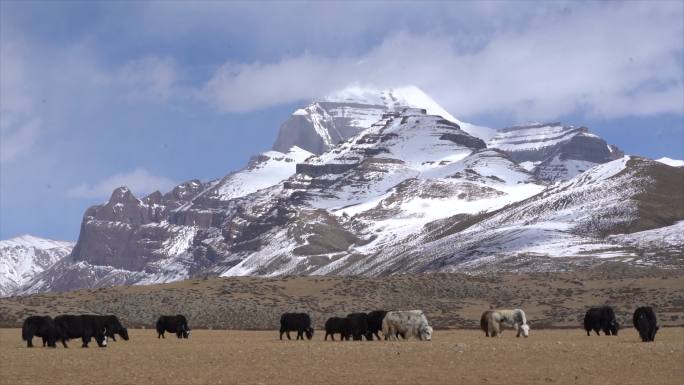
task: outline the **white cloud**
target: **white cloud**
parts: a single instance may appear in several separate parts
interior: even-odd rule
[[[0,81],[0,162],[6,163],[29,151],[37,141],[41,125],[41,120],[33,114],[34,102],[27,87],[28,79],[24,58],[26,50],[20,41],[4,43],[0,54]]]
[[[22,120],[21,122],[17,123],[12,122],[9,117],[4,116],[0,123],[0,162],[8,162],[13,160],[20,155],[26,153],[32,149],[38,138],[40,130],[41,123],[39,119]]]
[[[144,168],[137,168],[131,172],[115,174],[93,184],[83,183],[67,191],[68,197],[81,198],[108,198],[114,189],[123,186],[127,187],[138,197],[142,197],[156,190],[163,191],[167,191],[174,187],[177,183],[166,177],[153,175]]]
[[[97,60],[98,53],[86,42],[77,41],[61,47],[48,46],[25,40],[18,32],[3,30],[0,42],[0,156],[0,162],[7,164],[31,153],[39,153],[42,145],[59,136],[71,126],[77,126],[76,118],[95,112],[99,115],[109,113],[109,106],[118,101],[126,101],[137,104],[143,102],[164,103],[175,97],[190,98],[195,92],[179,85],[179,71],[173,59],[151,55],[131,60],[113,68],[108,68]]]
[[[464,117],[488,113],[508,114],[519,120],[548,119],[576,112],[607,117],[643,116],[665,113],[684,114],[684,90],[682,69],[684,52],[684,14],[681,3],[647,2],[611,3],[572,3],[564,12],[546,12],[517,28],[492,32],[484,44],[464,49],[460,38],[447,34],[421,34],[399,33],[384,39],[380,44],[360,55],[330,57],[308,53],[269,63],[227,63],[203,86],[202,95],[222,112],[245,112],[282,104],[314,99],[352,82],[387,87],[413,84],[422,88],[457,116]]]
[[[243,112],[289,102],[313,98],[321,95],[323,91],[331,91],[337,87],[343,86],[350,80],[348,71],[350,64],[343,59],[334,60],[305,54],[297,58],[285,59],[277,63],[267,64],[258,63],[248,64],[227,63],[218,69],[212,78],[207,82],[202,93],[205,99],[221,110],[228,112]]]
[[[117,80],[128,88],[127,93],[133,101],[147,100],[166,101],[177,93],[177,85],[179,78],[177,66],[173,60],[167,57],[163,58],[154,56],[149,56],[130,61],[117,71]]]

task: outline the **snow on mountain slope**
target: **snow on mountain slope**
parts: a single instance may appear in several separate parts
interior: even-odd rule
[[[313,155],[295,146],[286,153],[271,151],[255,156],[244,169],[230,174],[220,180],[205,183],[190,181],[180,185],[167,194],[156,192],[142,199],[136,198],[129,189],[124,187],[116,189],[106,204],[90,207],[85,214],[78,242],[74,250],[73,261],[58,264],[26,283],[22,289],[23,294],[47,290],[66,290],[71,287],[99,287],[111,284],[147,284],[187,279],[193,274],[206,269],[216,263],[216,254],[223,246],[197,251],[196,237],[211,242],[220,243],[223,238],[219,227],[232,203],[261,189],[267,189],[294,174],[297,163]]]
[[[471,222],[457,232],[442,228],[437,240],[418,245],[415,249],[401,256],[394,256],[395,264],[405,263],[404,267],[409,271],[491,269],[490,263],[522,256],[569,257],[640,258],[648,254],[648,250],[635,248],[641,240],[651,238],[657,234],[656,230],[611,237],[606,235],[635,231],[645,227],[656,227],[655,223],[677,222],[684,214],[684,206],[681,202],[673,201],[667,189],[676,187],[662,187],[662,183],[679,183],[684,181],[684,173],[678,174],[677,179],[672,182],[672,176],[664,174],[656,162],[642,158],[625,157],[597,166],[566,182],[557,184],[530,198],[476,218],[465,218]]]
[[[314,154],[295,146],[285,154],[275,151],[268,151],[252,159],[244,170],[229,174],[213,187],[215,191],[217,198],[223,200],[228,200],[244,196],[265,188],[272,186],[283,180],[284,180],[295,174],[297,164],[302,162]]]
[[[23,285],[34,277],[66,256],[70,253],[74,245],[72,242],[56,241],[27,235],[23,235],[12,239],[0,241],[0,296],[6,296],[14,294]]]
[[[406,180],[378,199],[367,204],[342,208],[336,212],[352,214],[352,219],[365,224],[367,233],[377,235],[374,241],[353,250],[359,252],[374,254],[395,243],[402,243],[407,240],[414,239],[420,242],[424,235],[424,227],[433,222],[460,215],[475,215],[499,209],[509,204],[523,200],[544,190],[545,186],[497,150],[481,150],[471,154],[460,161],[444,166],[442,170],[434,170],[417,178]]]
[[[478,149],[484,148],[484,142],[465,133],[455,124],[433,115],[426,115],[425,110],[405,109],[401,112],[387,113],[382,120],[328,152],[316,157],[312,157],[298,167],[298,174],[292,183],[299,187],[319,185],[323,188],[308,189],[309,197],[318,196],[309,200],[312,206],[320,208],[329,208],[353,205],[381,195],[408,178],[415,178],[442,168],[465,157]]]
[[[609,238],[610,241],[621,245],[641,249],[652,250],[657,251],[658,254],[669,253],[678,257],[684,254],[684,221],[680,221],[670,226],[666,226],[654,229],[631,233],[632,234],[621,234],[611,235]]]
[[[684,160],[672,159],[667,157],[663,157],[655,160],[661,163],[666,164],[673,167],[684,167]]]
[[[459,121],[421,90],[412,86],[383,90],[352,86],[322,98],[301,109],[296,110],[281,126],[273,148],[278,151],[285,151],[294,145],[316,154],[320,154],[330,149],[336,144],[357,134],[380,120],[385,113],[401,111],[405,108],[423,108],[430,115],[437,115],[460,126],[462,130],[476,137],[487,140],[495,134],[494,130]]]
[[[632,177],[614,178],[625,169],[629,156],[593,168],[582,174],[566,182],[552,186],[528,201],[524,201],[516,205],[515,210],[507,210],[505,215],[498,215],[486,220],[471,228],[466,232],[477,232],[495,224],[497,228],[506,228],[510,227],[521,228],[532,221],[534,228],[547,228],[552,231],[572,231],[586,233],[600,233],[621,222],[629,222],[636,217],[636,208],[630,205],[630,197],[640,191],[640,183],[627,183],[627,181],[637,181]],[[607,215],[596,215],[599,211]],[[640,180],[641,184],[648,181]]]
[[[582,127],[535,124],[500,130],[493,136],[460,122],[414,87],[384,91],[351,88],[296,110],[280,130],[274,149],[253,158],[245,168],[209,182],[191,180],[164,194],[158,191],[138,200],[126,187],[116,189],[107,203],[91,207],[85,212],[78,241],[70,257],[55,264],[33,278],[20,289],[25,293],[124,284],[149,284],[209,275],[360,274],[375,275],[410,272],[463,270],[468,271],[558,269],[563,259],[563,269],[607,257],[666,266],[678,263],[677,245],[663,249],[644,239],[655,239],[657,232],[631,235],[684,221],[684,199],[680,199],[684,170],[641,158],[628,157]],[[669,260],[658,257],[665,250]]]
[[[489,146],[509,152],[534,151],[544,148],[567,142],[574,136],[582,133],[583,128],[571,126],[564,126],[559,123],[543,124],[539,124],[515,126],[507,129],[498,130],[497,134],[488,141]]]
[[[128,285],[136,283],[148,276],[146,273],[114,268],[111,266],[95,265],[84,261],[73,262],[66,258],[59,261],[49,268],[34,277],[16,292],[17,294],[26,295],[46,291],[59,292],[72,290],[75,288],[93,288],[120,285]]]
[[[543,124],[539,123],[515,126],[499,130],[487,143],[487,147],[500,149],[508,154],[517,162],[522,164],[541,179],[552,182],[569,179],[599,164],[620,158],[624,154],[616,147],[608,144],[598,136],[590,133],[586,127],[565,126],[558,123]]]
[[[500,151],[485,149],[483,141],[464,132],[454,123],[419,109],[405,108],[400,111],[386,113],[381,120],[368,129],[340,144],[333,149],[298,165],[298,173],[284,184],[287,189],[296,190],[298,206],[293,208],[299,218],[308,218],[307,222],[286,223],[285,228],[275,227],[268,239],[279,239],[277,248],[266,247],[252,252],[237,265],[226,271],[223,275],[264,274],[328,274],[332,272],[356,273],[369,262],[365,257],[418,237],[427,223],[458,214],[474,214],[496,209],[538,193],[545,188],[535,178]],[[287,238],[286,233],[298,233],[302,236]],[[340,237],[336,246],[327,241]]]
[[[384,105],[387,111],[398,111],[405,107],[420,108],[425,109],[427,114],[440,116],[447,120],[459,125],[461,129],[471,135],[486,141],[493,137],[497,132],[493,129],[475,125],[461,121],[456,118],[442,107],[433,99],[419,88],[415,86],[407,86],[395,88],[387,90],[380,90],[355,86],[351,86],[323,98],[325,101],[343,103],[357,103],[369,105]]]

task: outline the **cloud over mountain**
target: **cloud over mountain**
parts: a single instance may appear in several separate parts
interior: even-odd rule
[[[504,113],[520,118],[548,119],[575,112],[580,112],[607,117],[636,116],[684,112],[682,57],[683,14],[681,4],[614,3],[599,5],[593,4],[540,18],[535,18],[513,30],[495,32],[476,48],[457,35],[436,32],[419,34],[399,32],[389,36],[361,54],[335,56],[305,53],[269,62],[228,62],[218,69],[204,87],[205,97],[224,112],[244,112],[280,104],[312,99],[354,82],[381,87],[397,87],[406,79],[426,90],[447,108],[462,116],[490,113]]]
[[[67,195],[71,197],[88,198],[107,198],[116,187],[125,186],[140,196],[150,193],[156,190],[164,191],[173,187],[177,183],[170,179],[162,176],[157,176],[152,174],[147,170],[143,168],[136,168],[135,170],[125,173],[117,173],[93,184],[83,183],[67,191]]]

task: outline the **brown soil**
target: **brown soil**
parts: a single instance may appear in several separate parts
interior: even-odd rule
[[[587,337],[582,330],[532,330],[530,339],[515,338],[512,330],[507,330],[501,338],[485,338],[482,333],[470,330],[436,331],[432,342],[410,341],[386,342],[325,342],[321,333],[316,333],[312,341],[278,341],[276,331],[222,331],[194,330],[188,340],[179,340],[175,337],[159,340],[153,330],[130,330],[131,340],[110,342],[108,347],[83,349],[73,340],[70,349],[26,348],[21,340],[19,329],[0,329],[0,384],[304,384],[603,384],[681,384],[684,377],[684,328],[664,328],[658,334],[655,343],[641,343],[634,330],[623,330],[618,337],[595,336]]]

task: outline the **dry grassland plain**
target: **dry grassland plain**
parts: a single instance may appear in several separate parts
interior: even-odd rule
[[[654,343],[641,343],[634,329],[625,328],[618,337],[588,336],[580,329],[552,330],[533,330],[530,338],[515,338],[513,330],[507,330],[501,338],[485,338],[481,332],[473,330],[437,330],[432,342],[410,341],[387,342],[383,341],[343,342],[323,341],[323,332],[317,331],[312,341],[279,341],[277,331],[194,330],[187,341],[175,338],[157,339],[155,331],[142,329],[130,330],[131,340],[111,342],[107,348],[80,348],[78,341],[72,341],[70,349],[26,348],[20,337],[20,329],[0,329],[0,384],[348,384],[633,384],[682,384],[684,380],[684,328],[663,328],[658,334]]]
[[[580,327],[586,310],[591,306],[606,304],[614,307],[620,324],[631,327],[632,312],[639,306],[653,306],[657,314],[659,323],[666,326],[684,326],[684,272],[629,268],[623,265],[610,265],[582,272],[489,275],[485,276],[471,276],[463,274],[424,274],[377,277],[347,277],[325,276],[299,277],[246,277],[197,279],[150,286],[124,286],[57,293],[45,293],[0,299],[0,327],[20,327],[27,316],[35,315],[84,314],[115,314],[129,328],[153,327],[158,317],[163,314],[185,314],[192,329],[272,330],[279,328],[280,314],[287,312],[305,312],[311,315],[315,327],[321,329],[328,318],[361,311],[401,309],[422,309],[436,329],[465,329],[478,327],[482,311],[491,308],[523,308],[533,329]]]

